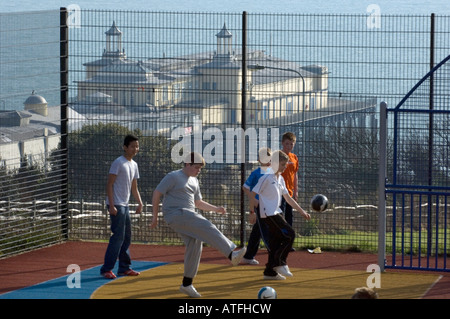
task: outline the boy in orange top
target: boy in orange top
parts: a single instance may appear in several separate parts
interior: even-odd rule
[[[282,174],[283,177],[290,196],[296,201],[298,200],[298,177],[299,161],[296,155],[292,151],[295,145],[296,141],[296,137],[294,133],[290,132],[285,132],[282,137],[282,151],[288,155],[289,159],[287,166],[285,170]],[[292,207],[282,198],[281,208],[284,213],[285,220],[291,227],[293,222]]]

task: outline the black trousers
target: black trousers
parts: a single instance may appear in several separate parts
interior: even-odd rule
[[[288,255],[291,250],[296,234],[294,230],[286,221],[281,214],[278,214],[273,216],[269,216],[261,219],[266,225],[269,232],[268,245],[268,261],[263,275],[274,276],[278,273],[272,269],[275,267],[285,265]]]

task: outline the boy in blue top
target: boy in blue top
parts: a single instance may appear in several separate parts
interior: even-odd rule
[[[259,264],[259,262],[254,258],[258,250],[260,241],[262,238],[268,249],[267,240],[267,231],[264,223],[260,221],[259,206],[254,207],[250,200],[250,217],[249,221],[253,224],[252,230],[249,237],[246,254],[242,260],[242,263],[249,264]],[[258,181],[264,174],[273,173],[271,166],[271,149],[267,147],[262,147],[258,153],[258,161],[261,166],[252,171],[242,187],[244,192],[251,201],[250,193],[258,182]],[[256,195],[256,200],[258,200],[258,195]]]

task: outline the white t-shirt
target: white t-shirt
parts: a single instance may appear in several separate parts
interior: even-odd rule
[[[282,212],[280,208],[281,200],[282,195],[289,194],[285,184],[284,178],[280,175],[278,177],[274,174],[266,174],[261,177],[256,185],[252,190],[259,195],[259,200],[260,214],[262,219],[268,216],[273,216]]]
[[[139,174],[138,167],[137,163],[133,160],[129,161],[122,155],[115,160],[110,167],[109,174],[113,174],[117,176],[113,186],[114,205],[123,206],[128,206],[128,204],[131,192],[132,181],[135,179],[139,179]],[[106,204],[109,205],[109,201],[107,196],[106,200]]]

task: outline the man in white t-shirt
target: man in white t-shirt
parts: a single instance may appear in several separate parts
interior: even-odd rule
[[[118,274],[126,276],[136,276],[140,273],[131,269],[131,258],[128,250],[131,243],[131,222],[128,203],[131,193],[138,204],[136,213],[141,213],[143,205],[137,184],[137,179],[139,179],[139,172],[137,163],[132,159],[139,152],[139,142],[137,137],[133,135],[127,135],[124,140],[124,154],[116,159],[111,165],[108,177],[107,186],[107,195],[106,202],[111,221],[111,228],[112,234],[105,254],[104,263],[100,271],[101,275],[108,279],[113,279],[117,277],[112,271],[118,258],[119,260]]]
[[[256,207],[256,194],[259,194],[259,204],[261,220],[266,224],[269,231],[268,258],[268,262],[264,271],[264,279],[282,280],[286,279],[285,276],[292,276],[287,264],[287,257],[292,247],[295,237],[295,232],[282,216],[282,212],[280,208],[281,196],[306,219],[310,220],[310,215],[303,210],[294,199],[290,196],[281,173],[285,170],[289,158],[283,151],[275,151],[272,156],[272,167],[275,173],[271,174],[266,174],[260,178],[257,184],[252,190],[251,195],[252,205]]]

